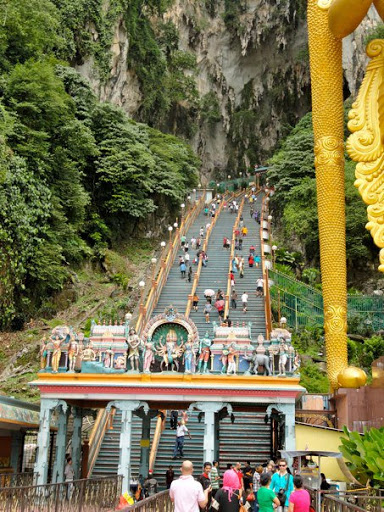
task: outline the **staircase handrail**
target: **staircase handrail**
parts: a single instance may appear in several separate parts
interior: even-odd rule
[[[110,424],[111,418],[114,413],[111,411],[106,411],[106,409],[101,409],[98,413],[90,436],[89,441],[89,454],[88,461],[87,478],[90,478],[100,450],[103,439],[104,439],[105,433]]]
[[[266,334],[268,340],[272,329],[272,313],[270,297],[268,268],[265,263],[264,239],[263,236],[263,222],[267,207],[266,206],[266,199],[269,195],[269,191],[262,197],[262,203],[260,223],[260,229],[261,251],[261,258],[262,272],[264,283],[264,304],[265,314]]]
[[[192,307],[193,297],[196,291],[200,277],[201,272],[202,268],[202,258],[200,255],[198,263],[198,266],[194,276],[191,292],[188,296],[188,299],[185,314],[186,317],[189,318],[190,312]],[[223,205],[225,201],[225,195],[224,195],[215,216],[211,221],[210,225],[207,231],[205,239],[203,244],[202,251],[206,252],[208,244],[209,239],[214,227],[221,212],[223,208]]]
[[[240,218],[244,206],[245,198],[244,196],[240,204],[239,209],[234,225],[232,233],[231,249],[230,251],[229,266],[227,282],[227,291],[225,297],[225,303],[224,318],[227,318],[229,313],[230,300],[231,288],[231,284],[230,275],[232,267],[232,261],[234,256],[235,246],[235,232],[239,224]],[[243,191],[240,192],[243,193]]]
[[[164,414],[158,414],[155,430],[152,441],[150,453],[149,458],[149,471],[154,471],[155,463],[158,449],[162,433],[165,428],[165,424],[167,413],[166,409],[165,411],[160,411]]]
[[[187,232],[191,225],[197,217],[201,209],[205,203],[205,194],[203,194],[181,222],[180,230],[178,227],[173,237],[169,242],[168,245],[167,257],[163,261],[160,268],[160,271],[151,284],[150,290],[146,300],[145,305],[141,304],[139,316],[136,323],[135,330],[139,334],[145,325],[147,320],[152,314],[153,311],[157,304],[159,297],[166,282],[175,257],[179,247],[181,233]]]
[[[170,498],[169,493],[169,489],[162,491],[140,501],[135,504],[122,509],[122,512],[148,512],[146,511],[170,512],[174,510],[174,506]]]

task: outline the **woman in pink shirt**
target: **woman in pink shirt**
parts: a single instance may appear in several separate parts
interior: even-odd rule
[[[307,490],[303,489],[303,481],[301,476],[298,475],[293,478],[293,480],[295,491],[290,494],[289,501],[289,505],[288,512],[309,512],[310,510],[311,499],[309,494]]]

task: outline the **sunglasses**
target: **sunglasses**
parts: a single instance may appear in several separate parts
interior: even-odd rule
[[[279,464],[279,467],[286,467],[286,465],[284,464]]]

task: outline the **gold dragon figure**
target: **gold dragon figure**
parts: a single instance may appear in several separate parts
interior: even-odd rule
[[[384,18],[384,0],[308,0],[308,24],[312,94],[312,108],[319,225],[321,269],[323,287],[326,349],[328,374],[332,389],[337,389],[341,384],[356,387],[365,383],[365,373],[358,369],[348,368],[347,351],[347,301],[344,170],[343,103],[342,39],[356,29],[373,3],[380,16]],[[351,157],[358,162],[356,170],[356,185],[368,207],[368,226],[378,247],[384,248],[384,90],[383,41],[375,40],[368,47],[368,55],[373,57],[357,99],[350,113],[349,129],[353,132],[348,140],[347,149]],[[380,270],[384,271],[384,253],[382,249]]]

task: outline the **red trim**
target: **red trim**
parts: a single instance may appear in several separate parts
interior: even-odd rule
[[[295,398],[300,391],[286,390],[267,390],[215,389],[179,388],[160,388],[143,387],[91,386],[54,386],[38,385],[41,392],[58,395],[65,393],[73,393],[107,395],[112,395],[121,394],[128,395],[147,394],[152,396],[157,395],[183,395],[224,396],[228,395],[235,396],[273,397],[276,396],[286,398]]]

